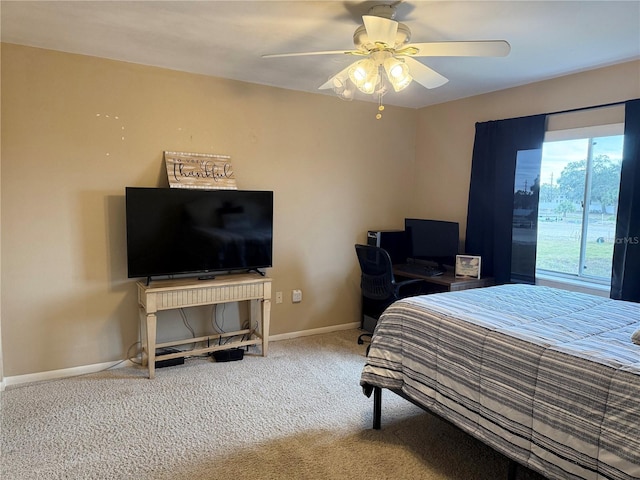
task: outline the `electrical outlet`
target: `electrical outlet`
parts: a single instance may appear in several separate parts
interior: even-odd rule
[[[276,304],[280,304],[283,303],[283,292],[279,291],[277,292],[276,293]]]
[[[292,291],[292,302],[294,303],[298,303],[302,301],[302,291],[298,289],[296,289]]]

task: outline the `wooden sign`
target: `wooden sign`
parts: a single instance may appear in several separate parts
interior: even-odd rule
[[[230,156],[211,154],[206,154],[164,151],[164,155],[170,188],[211,189],[237,189],[236,183],[231,163]]]

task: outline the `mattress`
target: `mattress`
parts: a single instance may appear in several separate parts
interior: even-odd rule
[[[367,393],[374,386],[402,391],[405,395],[516,461],[553,479],[640,479],[640,346],[633,343],[630,338],[640,327],[640,304],[545,287],[528,285],[505,285],[493,287],[413,297],[398,301],[387,309],[378,322],[360,382]]]

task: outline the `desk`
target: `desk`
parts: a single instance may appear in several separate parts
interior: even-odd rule
[[[453,272],[449,271],[439,276],[429,276],[411,272],[403,271],[401,264],[393,266],[393,271],[398,281],[405,279],[417,279],[424,280],[425,287],[421,288],[422,294],[426,294],[456,291],[491,286],[494,284],[494,279],[490,277],[477,279],[456,278]],[[361,304],[362,315],[361,328],[369,332],[373,332],[380,314],[386,307],[385,302],[372,300],[362,297]]]
[[[142,363],[148,367],[149,378],[153,379],[155,375],[155,360],[165,360],[252,345],[262,345],[262,356],[267,356],[270,315],[271,279],[257,274],[222,275],[218,279],[200,281],[192,279],[168,280],[155,281],[148,285],[142,281],[137,283],[142,335]],[[156,343],[157,311],[233,302],[251,301],[249,329],[161,343]],[[215,345],[189,351],[159,355],[154,354],[158,348],[197,343],[229,337],[242,336],[247,340],[231,340],[223,345]],[[253,328],[260,319],[258,330]]]
[[[453,271],[448,271],[439,276],[433,276],[421,275],[416,273],[403,271],[401,265],[393,265],[393,271],[395,276],[407,278],[414,278],[424,280],[434,291],[429,293],[456,291],[491,286],[494,284],[494,279],[489,277],[478,279],[460,278],[456,278]]]

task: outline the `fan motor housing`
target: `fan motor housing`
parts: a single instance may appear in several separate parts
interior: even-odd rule
[[[362,49],[370,51],[376,49],[376,45],[371,42],[368,37],[365,26],[361,24],[354,33],[353,38],[354,45],[359,49]],[[409,27],[402,23],[398,23],[398,27],[396,35],[395,45],[391,45],[392,48],[399,48],[410,41],[411,33]]]

